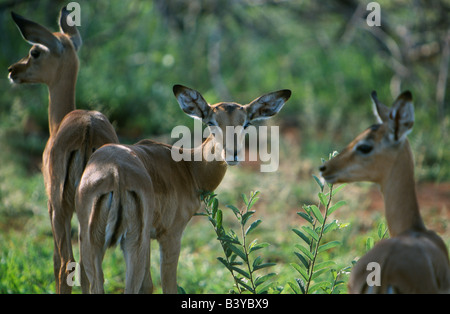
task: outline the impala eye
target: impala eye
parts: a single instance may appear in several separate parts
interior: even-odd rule
[[[30,54],[34,59],[37,59],[40,55],[40,51],[36,49],[35,49],[31,51]]]
[[[358,146],[357,145],[356,150],[359,152],[363,154],[368,154],[373,150],[373,146],[368,144],[362,144]]]

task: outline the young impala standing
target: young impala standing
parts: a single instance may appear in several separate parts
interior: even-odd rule
[[[75,110],[75,88],[79,65],[77,52],[82,43],[81,37],[76,27],[68,25],[67,20],[69,12],[63,7],[59,20],[60,32],[52,33],[43,26],[12,13],[12,17],[19,29],[24,39],[32,45],[28,55],[8,68],[10,81],[18,84],[27,83],[43,83],[48,86],[49,94],[49,104],[48,111],[50,136],[44,151],[42,168],[48,201],[48,207],[54,239],[54,269],[57,293],[71,293],[71,286],[67,282],[67,277],[71,269],[67,269],[68,264],[74,261],[71,242],[71,220],[74,210],[74,201],[75,191],[85,166],[91,154],[105,143],[118,143],[118,139],[112,126],[106,117],[98,111]]]
[[[90,282],[90,293],[103,293],[103,274],[101,265],[105,251],[110,246],[120,243],[125,256],[126,266],[126,293],[151,292],[153,287],[150,272],[150,238],[156,238],[160,244],[161,258],[161,276],[163,293],[177,293],[176,275],[182,234],[188,222],[201,205],[200,197],[201,191],[212,191],[216,189],[224,177],[228,164],[238,164],[236,151],[243,142],[231,144],[224,135],[227,127],[245,128],[250,122],[271,117],[279,111],[292,93],[288,90],[283,90],[263,95],[245,106],[231,102],[224,102],[213,105],[209,105],[199,92],[183,86],[175,85],[173,90],[181,108],[188,115],[201,120],[211,128],[215,129],[201,145],[192,149],[181,148],[146,140],[133,145],[106,145],[93,154],[82,177],[76,196],[76,209],[80,224],[80,242],[81,262],[87,276],[88,282],[82,277],[82,289],[86,293]],[[175,162],[172,157],[173,150],[184,151],[186,158]],[[205,155],[217,153],[218,158],[205,158]]]
[[[444,242],[436,233],[426,228],[420,214],[416,194],[414,178],[414,161],[407,135],[412,129],[414,122],[414,111],[411,92],[407,91],[401,94],[390,108],[379,102],[374,91],[372,95],[375,111],[379,123],[374,125],[355,138],[341,153],[320,167],[323,178],[330,183],[337,183],[363,181],[371,181],[379,184],[384,198],[386,219],[391,238],[380,242],[356,263],[352,271],[349,283],[349,293],[450,293],[450,273],[448,251]],[[368,285],[367,278],[370,272],[369,263],[377,263],[380,267],[381,278],[380,285]]]

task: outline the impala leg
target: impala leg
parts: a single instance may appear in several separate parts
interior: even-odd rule
[[[67,278],[70,272],[67,268],[68,264],[75,261],[73,255],[71,240],[71,220],[72,214],[64,214],[64,210],[62,206],[53,206],[49,200],[48,205],[54,241],[54,253],[53,257],[54,263],[54,271],[56,283],[56,292],[59,294],[70,294],[73,288],[67,284]]]
[[[151,288],[151,278],[146,276],[149,272],[150,258],[150,245],[149,241],[144,241],[137,245],[138,239],[127,234],[126,238],[122,240],[121,246],[124,254],[126,265],[126,275],[125,294],[134,294],[138,293],[142,290]],[[148,292],[147,290],[142,292]]]
[[[58,252],[60,258],[59,263],[56,261],[57,265],[55,265],[59,267],[58,273],[59,293],[70,294],[73,288],[67,283],[67,278],[70,272],[67,268],[68,264],[75,261],[73,255],[72,247],[71,242],[71,222],[72,214],[65,214],[65,209],[61,206],[56,207],[52,206],[53,209],[52,226],[54,234],[54,237],[57,248],[55,248]]]
[[[169,235],[167,234],[159,239],[160,248],[161,270],[161,281],[163,293],[168,294],[177,294],[177,268],[180,251],[181,243],[181,235]]]
[[[151,276],[150,267],[151,261],[151,257],[150,240],[147,246],[148,250],[148,253],[144,253],[147,257],[148,255],[148,260],[144,265],[140,265],[144,267],[144,277],[140,288],[139,293],[144,294],[148,294],[153,293],[153,284]]]
[[[47,203],[52,230],[54,243],[53,261],[54,269],[55,283],[56,293],[59,294],[60,292],[60,286],[59,273],[61,266],[61,258],[60,256],[58,244],[57,244],[55,231],[53,225],[53,208],[50,201],[47,202]]]
[[[102,263],[105,251],[102,245],[98,245],[91,243],[89,237],[80,243],[80,255],[82,256],[81,273],[81,280],[83,292],[90,287],[89,292],[93,294],[104,294],[104,278],[102,268]],[[84,276],[85,280],[82,280]]]
[[[145,266],[145,270],[144,277],[139,293],[144,294],[149,294],[153,293],[153,284],[151,276],[150,267],[150,255],[149,257],[149,261]]]
[[[87,239],[84,236],[86,233],[83,228],[87,223],[83,224],[81,220],[82,218],[83,217],[79,217],[80,222],[79,227],[79,243],[80,261],[79,259],[80,267],[80,282],[83,295],[84,294],[88,294],[90,289],[89,279],[88,278],[86,274],[86,270],[84,264],[84,260],[85,258],[84,253],[85,251],[83,247],[84,243]]]

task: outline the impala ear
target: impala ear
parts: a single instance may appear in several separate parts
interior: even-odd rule
[[[63,47],[59,40],[46,28],[35,22],[28,20],[21,16],[13,12],[10,13],[12,17],[23,37],[27,41],[31,44],[39,44],[44,46],[54,53],[61,54]]]
[[[210,106],[205,100],[201,94],[197,91],[181,85],[173,85],[173,91],[175,96],[182,110],[191,117],[203,120],[209,115],[210,111]]]
[[[266,94],[257,98],[250,103],[245,106],[248,116],[248,121],[253,121],[270,118],[279,112],[291,95],[291,91],[286,89]]]
[[[65,6],[61,9],[59,21],[60,31],[65,34],[68,35],[72,42],[76,51],[78,51],[82,44],[82,39],[76,26],[75,25],[71,26],[70,27],[67,21],[67,20],[70,13]]]
[[[399,95],[394,103],[389,113],[388,124],[389,128],[390,136],[394,141],[399,142],[403,141],[406,137],[412,130],[414,122],[414,108],[412,99],[412,95],[410,91],[406,91]]]
[[[373,105],[373,111],[379,123],[387,122],[389,116],[390,108],[386,106],[378,100],[376,91],[372,91],[371,96],[372,101]]]

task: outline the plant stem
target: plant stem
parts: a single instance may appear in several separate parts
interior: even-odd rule
[[[318,241],[316,241],[316,245],[313,253],[313,258],[311,262],[309,274],[309,279],[307,282],[305,290],[305,294],[307,294],[309,289],[310,284],[312,280],[312,277],[316,259],[317,257],[319,246],[323,235],[324,227],[325,226],[328,215],[328,210],[331,203],[332,197],[333,185],[330,185],[330,189],[328,201],[325,210],[324,219],[319,235]],[[315,230],[315,220],[314,223],[314,227],[313,227]],[[311,247],[313,246],[313,242],[312,240]]]
[[[254,284],[253,277],[253,272],[250,266],[249,255],[248,251],[247,250],[246,239],[245,230],[245,226],[242,222],[242,219],[243,215],[241,212],[241,232],[243,240],[243,245],[244,253],[246,257],[246,262],[249,273],[250,280],[253,291],[252,291],[255,295],[256,291],[256,288]],[[248,206],[246,211],[247,213],[248,211]],[[250,203],[252,199],[252,197],[249,202]]]

